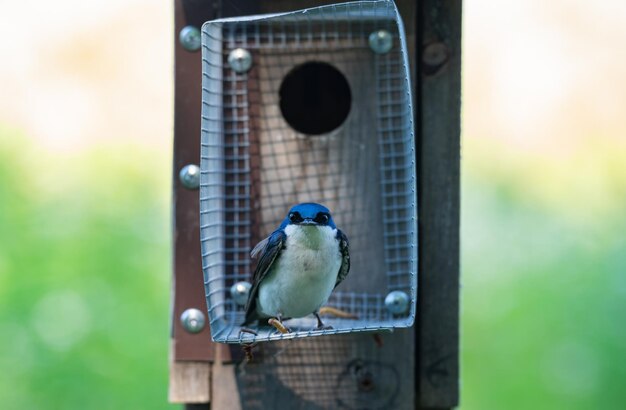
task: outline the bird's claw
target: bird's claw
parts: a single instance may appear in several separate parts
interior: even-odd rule
[[[332,326],[328,325],[324,325],[320,317],[320,315],[318,311],[314,312],[314,316],[316,317],[317,321],[317,326],[315,330],[332,330],[333,328]]]
[[[268,324],[274,327],[282,334],[286,334],[291,332],[291,330],[287,327],[279,320],[275,318],[271,318],[268,320]]]
[[[246,333],[251,334],[255,336],[258,336],[258,333],[255,331],[251,329],[243,327],[241,327],[240,331],[240,335],[242,333]]]
[[[250,343],[244,344],[243,343],[242,348],[244,352],[247,364],[248,363],[250,363],[253,359],[253,348],[257,346],[257,345],[256,341],[255,343]]]
[[[257,345],[256,341],[252,343],[242,343],[242,348],[245,355],[246,361],[248,363],[250,363],[253,359],[253,348],[257,346]],[[255,335],[253,336],[258,336],[257,332],[253,330],[248,328],[242,327],[240,330],[240,336],[242,332],[243,333],[247,333]]]

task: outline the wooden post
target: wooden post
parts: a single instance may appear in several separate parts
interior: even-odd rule
[[[414,329],[403,329],[382,337],[382,347],[369,335],[338,335],[265,344],[254,364],[243,365],[230,347],[211,343],[207,330],[195,335],[185,333],[178,323],[180,314],[186,307],[197,307],[204,312],[204,291],[201,279],[197,203],[197,191],[187,191],[178,184],[178,172],[183,165],[199,162],[201,67],[200,53],[190,53],[179,46],[178,34],[185,25],[200,25],[211,18],[292,10],[334,3],[326,0],[276,0],[264,2],[251,0],[207,1],[175,0],[176,25],[174,184],[175,222],[174,249],[173,354],[170,375],[170,399],[175,402],[200,403],[187,408],[221,408],[292,408],[365,407],[406,409],[413,408],[451,408],[458,405],[459,273],[459,183],[461,0],[397,0],[407,33],[415,91],[419,204],[419,280],[418,319]]]
[[[417,361],[418,375],[416,381],[420,407],[429,408],[450,408],[458,405],[459,399],[459,245],[460,171],[461,14],[461,0],[423,0],[419,2],[417,44],[420,51],[420,60],[415,66],[418,72],[416,84],[417,116],[419,126],[417,159],[419,178],[419,269],[417,337]],[[399,5],[410,2],[399,0]]]
[[[169,401],[177,403],[196,403],[207,408],[210,401],[210,385],[211,363],[214,356],[215,347],[211,341],[208,326],[198,333],[187,332],[180,323],[181,314],[187,309],[194,308],[206,313],[201,266],[199,231],[199,203],[198,190],[191,190],[184,187],[179,179],[179,173],[183,167],[189,164],[199,164],[201,91],[200,86],[201,72],[200,51],[191,52],[182,47],[179,38],[180,31],[187,25],[200,26],[204,20],[215,18],[215,12],[208,3],[203,5],[200,10],[193,10],[193,2],[175,0],[175,29],[174,33],[175,79],[174,131],[173,188],[173,269],[172,290]]]

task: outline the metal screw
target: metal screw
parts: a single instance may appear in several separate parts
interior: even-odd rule
[[[405,292],[399,291],[392,291],[386,296],[385,301],[385,305],[388,310],[393,314],[403,314],[407,312],[409,307],[410,302],[410,298]]]
[[[388,53],[391,49],[393,45],[393,38],[390,32],[386,30],[381,30],[373,31],[369,36],[369,45],[372,50],[373,51],[378,54],[384,54]]]
[[[181,316],[180,320],[182,325],[187,332],[192,333],[198,333],[204,329],[205,325],[205,316],[199,309],[191,308],[184,311]]]
[[[179,40],[182,46],[188,51],[193,52],[199,50],[201,45],[201,36],[200,31],[197,27],[193,26],[186,26],[179,32]]]
[[[182,168],[179,174],[179,178],[184,187],[188,189],[196,189],[199,187],[200,177],[200,169],[197,165],[193,164],[189,164]]]
[[[252,64],[252,56],[248,50],[242,48],[238,48],[233,50],[229,53],[228,60],[229,65],[235,72],[240,73],[245,73],[251,68]]]
[[[230,288],[230,292],[231,296],[235,302],[239,305],[245,305],[247,301],[251,285],[249,282],[241,281],[236,283]]]

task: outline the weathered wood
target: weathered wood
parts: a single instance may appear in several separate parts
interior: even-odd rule
[[[210,400],[211,364],[205,361],[174,361],[170,356],[169,390],[168,396],[169,401],[173,403],[205,403],[207,409]]]
[[[419,403],[422,407],[450,408],[458,405],[459,399],[459,203],[460,125],[461,13],[461,0],[424,0],[419,3],[419,36],[417,40],[421,51],[417,88],[418,148],[417,159],[419,178],[419,255],[418,318],[416,330],[418,339],[418,376],[416,386],[419,393]]]
[[[213,350],[208,326],[199,333],[194,334],[184,331],[179,319],[185,309],[194,308],[206,313],[206,306],[202,276],[199,227],[199,203],[198,190],[190,190],[183,187],[179,180],[179,172],[186,164],[199,164],[200,155],[201,64],[201,54],[197,52],[189,52],[181,46],[178,37],[180,30],[185,26],[192,23],[197,24],[196,20],[188,22],[185,14],[197,17],[198,13],[184,8],[184,0],[175,0],[175,71],[174,93],[175,99],[174,116],[173,207],[174,224],[173,245],[172,336],[174,342],[173,349],[174,360],[212,360]]]
[[[223,358],[230,357],[229,346],[222,344],[218,344],[216,352],[216,360],[212,370],[213,373],[211,391],[212,391],[211,404],[211,408],[216,410],[220,409],[237,410],[242,410],[241,396],[238,391],[236,377],[236,373],[237,365],[232,363],[227,364]]]

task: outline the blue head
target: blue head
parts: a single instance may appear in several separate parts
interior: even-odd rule
[[[289,225],[320,226],[328,226],[336,230],[336,226],[328,209],[328,208],[316,203],[301,203],[291,208],[281,226],[283,229]]]

